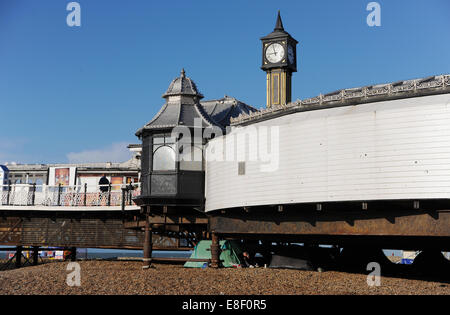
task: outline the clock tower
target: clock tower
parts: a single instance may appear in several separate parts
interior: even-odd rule
[[[291,102],[291,97],[292,73],[297,72],[296,51],[296,46],[298,43],[291,35],[284,30],[280,14],[278,10],[278,15],[274,31],[268,35],[261,38],[262,44],[262,64],[261,69],[267,73],[267,107],[269,108],[275,105],[284,105]]]

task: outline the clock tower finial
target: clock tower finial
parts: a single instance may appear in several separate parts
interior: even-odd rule
[[[278,10],[278,15],[275,28],[274,30],[277,31],[277,30],[282,31],[284,31],[284,29],[280,13],[280,10]]]
[[[279,105],[284,105],[290,102],[292,98],[291,93],[292,77],[292,73],[297,71],[296,52],[296,46],[298,43],[290,34],[285,31],[282,21],[280,12],[279,10],[274,31],[261,39],[263,45],[262,54],[262,64],[261,69],[267,73],[267,108]]]

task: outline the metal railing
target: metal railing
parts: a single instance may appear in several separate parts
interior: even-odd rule
[[[0,185],[0,206],[61,206],[69,207],[120,206],[123,208],[128,205],[135,205],[131,198],[140,195],[140,184],[116,185],[117,184],[102,185],[85,185],[66,186],[60,185],[56,186],[29,184],[15,184],[13,185]]]

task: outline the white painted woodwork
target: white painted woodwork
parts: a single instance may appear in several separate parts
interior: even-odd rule
[[[300,112],[255,123],[248,126],[235,128],[227,136],[214,139],[208,143],[206,157],[206,211],[247,206],[318,202],[450,198],[450,94],[443,94],[324,109]],[[248,156],[258,151],[247,143],[238,143],[238,153],[248,152],[245,161],[245,175],[238,175],[238,158],[231,161],[216,161],[217,151],[224,141],[229,141],[248,132],[249,128],[256,128],[261,136],[261,127],[279,127],[279,135],[273,143],[279,153],[279,162],[276,171],[264,172],[261,167],[268,164],[260,160],[250,161]],[[254,138],[251,143],[256,143]]]

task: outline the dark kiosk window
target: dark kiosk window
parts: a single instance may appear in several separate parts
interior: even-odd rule
[[[180,169],[182,170],[197,171],[202,171],[204,170],[203,159],[203,149],[202,147],[192,145],[192,146],[188,147],[181,153],[180,160]]]
[[[155,135],[153,139],[153,171],[172,171],[176,170],[176,155],[175,146],[176,138],[169,135]]]

